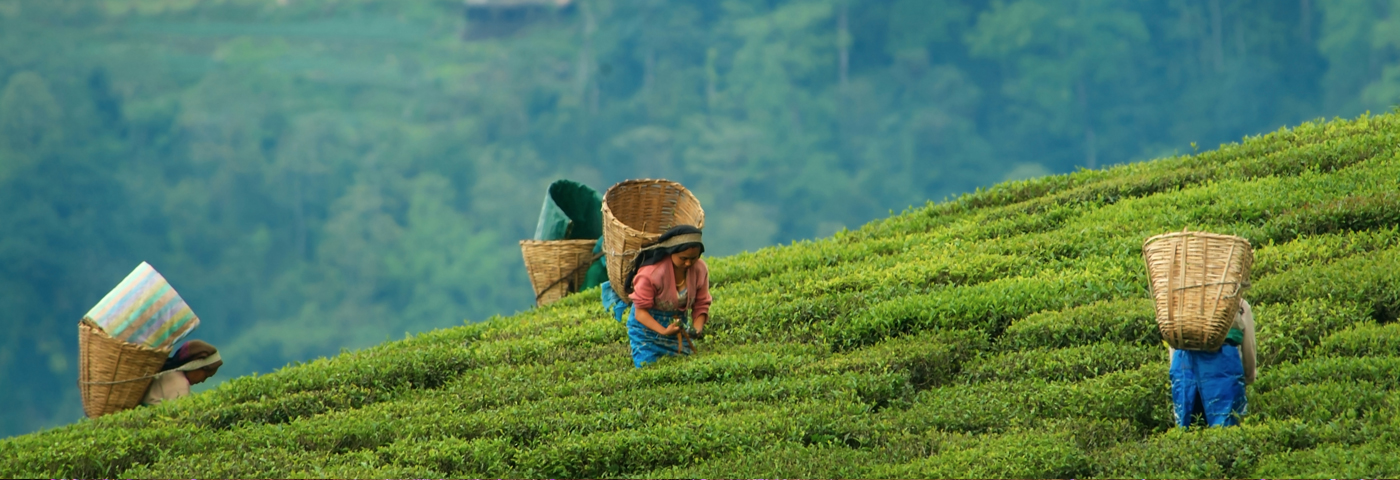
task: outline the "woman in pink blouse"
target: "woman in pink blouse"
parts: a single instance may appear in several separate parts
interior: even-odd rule
[[[631,291],[630,298],[634,304],[627,323],[634,365],[639,368],[666,355],[688,355],[694,352],[694,340],[702,337],[712,299],[709,290],[707,265],[700,258],[704,250],[700,229],[687,225],[679,225],[665,232],[655,244],[645,248],[636,261],[633,273],[628,276],[626,291]],[[604,295],[612,289],[605,286]]]

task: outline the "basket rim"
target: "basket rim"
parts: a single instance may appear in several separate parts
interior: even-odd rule
[[[521,246],[530,245],[547,245],[552,244],[557,245],[580,244],[588,243],[591,244],[596,244],[599,239],[573,239],[551,240],[540,240],[527,239],[518,241]]]
[[[113,337],[94,321],[85,316],[79,323],[79,328],[87,327],[101,337],[110,340],[124,344],[124,346],[134,347],[143,352],[158,353],[168,356],[174,348],[158,349],[142,344],[134,343],[118,339]]]
[[[608,201],[609,195],[615,189],[624,185],[641,184],[667,184],[675,187],[682,193],[691,197],[696,203],[696,209],[701,213],[699,221],[695,227],[704,230],[704,221],[703,208],[697,196],[681,183],[666,179],[628,179],[616,183],[608,188],[602,195],[603,200],[601,207],[605,224],[615,223],[630,231],[639,233],[643,235],[660,235],[658,234],[650,234],[632,227],[619,219],[613,213]],[[606,231],[606,224],[604,230]]]
[[[1175,238],[1184,237],[1196,237],[1241,242],[1252,247],[1252,243],[1246,238],[1240,236],[1201,231],[1194,231],[1185,230],[1177,232],[1171,232],[1157,235],[1147,238],[1143,243],[1144,250],[1150,245],[1159,241]]]

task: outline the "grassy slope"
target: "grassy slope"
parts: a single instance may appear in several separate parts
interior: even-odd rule
[[[602,313],[593,290],[543,309],[415,337],[227,383],[195,398],[0,441],[0,475],[34,477],[183,477],[690,476],[758,477],[1399,476],[1400,410],[1400,230],[1399,116],[1385,115],[1299,126],[1201,154],[1008,184],[909,212],[831,238],[712,260],[716,319],[699,356],[631,369],[624,329]],[[1164,351],[1153,325],[1140,249],[1144,237],[1186,227],[1246,236],[1258,247],[1252,299],[1260,327],[1262,371],[1250,394],[1250,413],[1243,428],[1184,432],[1172,428]]]

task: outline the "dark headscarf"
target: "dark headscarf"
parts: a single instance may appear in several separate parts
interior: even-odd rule
[[[641,267],[655,264],[667,259],[674,254],[697,246],[700,250],[700,254],[704,252],[704,245],[700,242],[688,242],[668,247],[656,248],[649,250],[645,250],[639,254],[627,276],[625,286],[625,290],[630,292],[633,287],[634,278]],[[678,225],[664,232],[653,245],[663,243],[676,236],[688,234],[698,234],[702,232],[699,228],[689,225]]]
[[[184,343],[171,357],[167,358],[162,367],[161,371],[177,368],[191,362],[209,357],[217,352],[216,348],[206,342],[199,340],[191,340]],[[204,368],[205,370],[209,370],[211,375],[218,369],[222,362],[217,362]]]

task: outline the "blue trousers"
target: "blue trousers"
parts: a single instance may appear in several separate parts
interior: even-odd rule
[[[1239,424],[1240,417],[1246,414],[1247,406],[1243,367],[1239,351],[1235,346],[1226,345],[1216,352],[1174,350],[1171,360],[1170,377],[1175,419],[1179,426],[1189,427],[1195,415],[1199,414],[1204,416],[1209,426],[1234,426]]]

